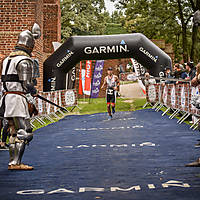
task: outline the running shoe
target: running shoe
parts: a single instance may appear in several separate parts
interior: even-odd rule
[[[112,112],[114,115],[115,111],[115,107],[112,107]]]
[[[112,120],[112,115],[109,115],[108,120]]]

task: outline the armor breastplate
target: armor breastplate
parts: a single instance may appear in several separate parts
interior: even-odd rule
[[[26,59],[30,59],[30,60],[32,59],[26,56],[17,56],[15,57],[11,57],[13,58],[8,57],[3,61],[2,78],[2,82],[4,82],[4,86],[6,86],[6,88],[4,87],[5,90],[10,91],[21,91],[23,92],[24,90],[18,76],[17,67],[18,63],[23,60]]]

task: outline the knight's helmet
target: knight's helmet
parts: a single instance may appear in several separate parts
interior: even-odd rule
[[[19,34],[17,45],[25,47],[30,50],[34,49],[35,39],[39,39],[41,35],[41,31],[40,26],[36,23],[35,22],[32,28],[32,31],[27,30],[23,31]]]

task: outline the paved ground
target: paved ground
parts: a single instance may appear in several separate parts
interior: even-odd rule
[[[138,83],[131,83],[133,84],[128,84],[120,85],[120,92],[123,97],[128,98],[144,98],[146,97],[143,93]]]
[[[105,113],[92,115],[76,116],[68,116],[59,122],[38,130],[35,133],[34,139],[25,153],[24,162],[35,165],[35,170],[27,172],[13,171],[7,171],[8,152],[0,151],[0,200],[93,200],[97,199],[112,200],[166,200],[170,199],[183,200],[199,200],[200,194],[200,168],[188,168],[184,167],[185,163],[191,162],[199,156],[199,149],[195,149],[194,145],[199,137],[199,133],[191,131],[186,124],[178,125],[175,119],[169,120],[167,116],[161,117],[161,113],[154,112],[153,110],[143,110],[134,112],[118,112],[112,121],[106,120],[107,116]]]

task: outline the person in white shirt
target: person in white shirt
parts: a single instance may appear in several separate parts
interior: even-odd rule
[[[119,78],[115,75],[113,73],[112,67],[109,67],[107,73],[109,74],[104,78],[104,82],[101,88],[102,90],[105,86],[107,87],[106,92],[107,109],[109,115],[109,119],[112,119],[112,114],[113,114],[115,113],[115,108],[117,92],[119,89],[120,81],[119,83]],[[112,112],[111,114],[111,110],[110,105],[112,106]]]

